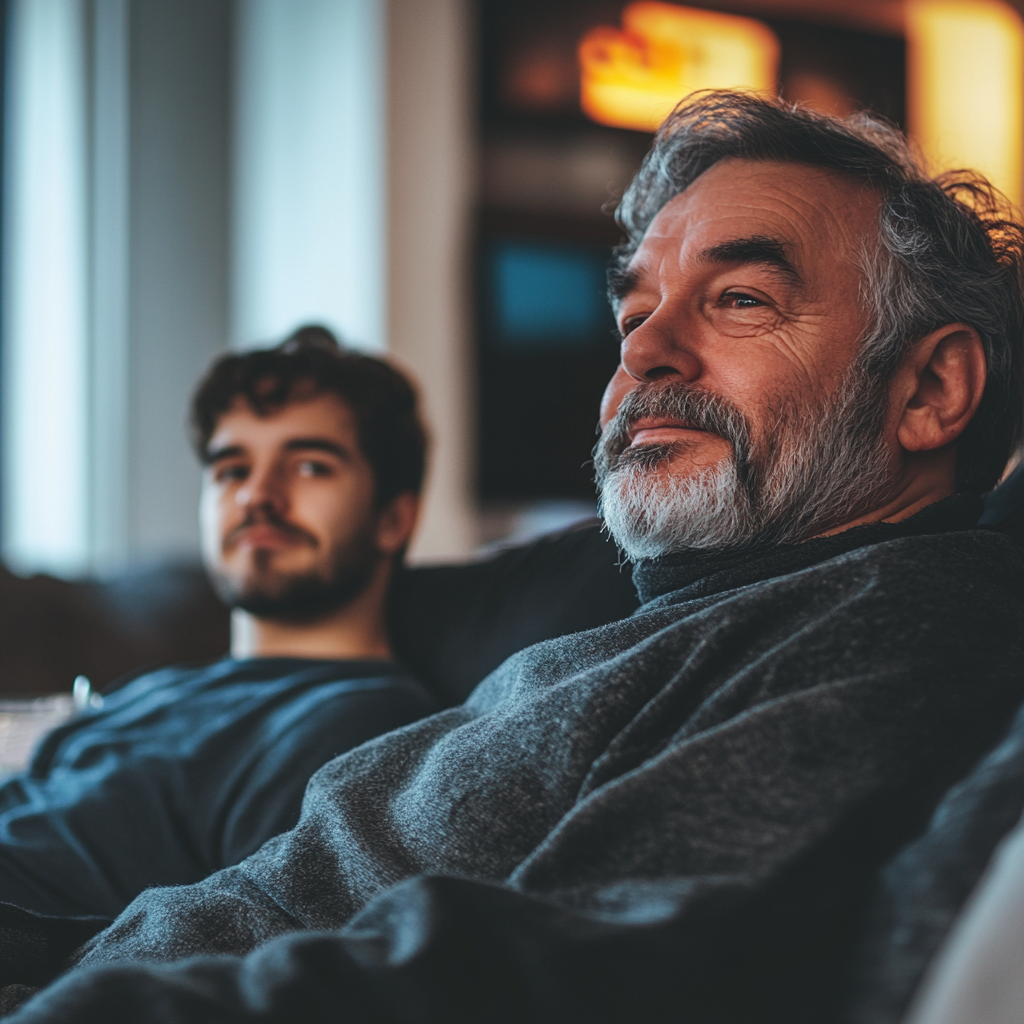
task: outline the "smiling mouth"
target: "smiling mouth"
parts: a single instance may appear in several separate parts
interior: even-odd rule
[[[630,426],[629,432],[630,438],[630,447],[649,444],[673,443],[679,440],[682,433],[708,433],[704,429],[684,420],[646,417],[638,420]]]

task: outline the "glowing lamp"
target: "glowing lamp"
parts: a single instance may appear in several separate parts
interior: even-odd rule
[[[775,93],[780,44],[769,28],[756,20],[647,0],[627,5],[622,14],[622,29],[606,26],[595,27],[584,36],[579,47],[582,110],[594,121],[611,126],[654,131],[683,97],[696,90],[710,88],[741,88]]]
[[[969,168],[980,170],[1018,206],[1024,190],[1024,22],[1008,4],[994,0],[910,0],[906,8],[908,53],[908,119],[910,132],[934,170]]]

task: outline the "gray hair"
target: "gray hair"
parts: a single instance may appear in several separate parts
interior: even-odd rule
[[[627,240],[615,250],[608,275],[612,294],[656,213],[712,165],[729,158],[799,163],[839,171],[875,189],[881,197],[878,238],[865,240],[861,263],[864,276],[862,294],[871,319],[861,344],[860,363],[872,379],[885,383],[895,374],[913,343],[944,324],[962,322],[977,330],[984,346],[988,375],[982,400],[974,418],[957,441],[957,484],[959,491],[981,493],[992,488],[1021,440],[1024,417],[1024,234],[1007,200],[976,172],[954,171],[930,178],[898,128],[864,112],[841,119],[793,105],[737,91],[708,91],[686,98],[662,124],[652,147],[615,213]]]

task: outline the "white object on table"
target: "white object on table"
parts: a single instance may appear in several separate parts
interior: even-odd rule
[[[51,730],[69,720],[76,713],[73,696],[61,694],[25,700],[0,700],[0,774],[4,775],[20,771],[26,767],[39,740]]]

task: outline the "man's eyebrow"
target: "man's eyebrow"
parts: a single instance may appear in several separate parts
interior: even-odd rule
[[[331,454],[342,460],[349,460],[352,456],[351,450],[329,439],[318,437],[300,437],[291,439],[284,444],[284,450],[289,452],[302,451],[319,451]],[[205,455],[204,461],[207,466],[226,459],[239,457],[245,454],[245,448],[241,445],[227,445],[219,448],[208,449]]]
[[[785,243],[777,238],[761,234],[729,240],[701,250],[696,257],[698,262],[708,264],[760,264],[774,269],[794,283],[802,283],[801,275],[786,253]],[[636,269],[616,269],[608,271],[608,295],[613,302],[619,302],[639,286],[641,275]]]
[[[239,456],[244,454],[244,448],[240,445],[228,445],[213,449],[208,448],[205,452],[203,461],[205,465],[210,465],[222,460]]]
[[[755,235],[741,238],[732,239],[701,250],[696,257],[698,262],[710,264],[760,264],[774,269],[794,283],[801,283],[802,279],[797,269],[787,255],[785,243],[771,236]]]
[[[302,437],[291,439],[284,444],[285,451],[319,451],[331,454],[342,460],[350,460],[352,456],[351,450],[342,445],[328,439],[319,437]]]
[[[620,301],[638,286],[640,274],[635,270],[614,268],[608,271],[607,279],[609,299],[614,303]]]

